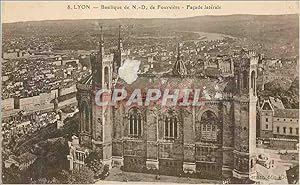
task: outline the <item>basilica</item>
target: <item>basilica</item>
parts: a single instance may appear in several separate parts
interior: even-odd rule
[[[225,178],[248,179],[255,175],[256,151],[256,106],[257,102],[256,85],[258,57],[255,52],[243,50],[233,56],[230,60],[216,61],[220,75],[207,77],[199,75],[190,75],[185,66],[184,58],[180,55],[180,45],[177,49],[178,53],[174,66],[167,72],[159,75],[147,73],[138,75],[137,79],[129,85],[119,77],[117,71],[122,65],[127,56],[124,51],[121,37],[119,32],[118,46],[115,52],[109,55],[105,54],[104,42],[102,33],[98,52],[91,54],[92,73],[77,84],[77,96],[80,118],[79,126],[80,130],[78,136],[73,136],[73,141],[69,143],[70,151],[68,158],[70,162],[70,169],[80,168],[84,163],[84,158],[91,152],[99,152],[103,162],[111,167],[120,165],[124,171],[162,174],[180,176],[186,174],[192,174],[198,178],[211,177],[216,179]],[[97,106],[95,99],[97,91],[101,89],[112,91],[117,88],[124,88],[128,93],[140,88],[143,94],[150,89],[168,89],[172,90],[185,88],[201,90],[201,106],[180,107],[176,106],[162,106],[158,103],[154,103],[147,107],[132,103],[129,107],[121,103],[116,106]],[[203,63],[203,70],[210,64]]]

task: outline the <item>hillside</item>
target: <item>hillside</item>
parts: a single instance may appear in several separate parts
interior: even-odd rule
[[[29,37],[34,34],[37,37],[44,37],[49,36],[48,41],[54,41],[60,39],[67,41],[64,44],[71,46],[80,42],[81,49],[91,49],[93,39],[99,31],[99,25],[101,25],[106,29],[110,30],[105,32],[108,41],[111,37],[115,37],[115,33],[112,29],[117,29],[118,24],[126,25],[127,28],[124,34],[128,36],[133,34],[158,32],[163,34],[167,34],[171,31],[192,31],[205,32],[220,33],[236,37],[246,42],[249,47],[264,53],[269,56],[276,57],[286,57],[298,55],[298,45],[299,39],[298,35],[299,27],[299,16],[295,14],[293,15],[239,15],[217,16],[203,16],[186,18],[172,19],[116,19],[94,20],[69,20],[47,21],[24,22],[3,24],[3,34],[4,40],[22,36]]]
[[[258,95],[261,100],[265,100],[269,98],[270,97],[279,98],[283,103],[286,109],[299,109],[299,78],[295,78],[293,81],[283,80],[279,81],[275,80],[271,82],[266,83],[264,91],[258,91]]]

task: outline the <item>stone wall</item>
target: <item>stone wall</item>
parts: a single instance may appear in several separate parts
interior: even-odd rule
[[[187,173],[192,173],[204,176],[210,174],[216,176],[221,177],[223,173],[230,177],[233,166],[233,159],[232,155],[234,143],[234,136],[233,132],[234,128],[233,115],[233,103],[229,101],[228,102],[216,101],[213,102],[207,101],[207,104],[202,108],[187,110],[177,110],[178,119],[178,137],[173,140],[165,140],[164,135],[164,124],[163,117],[166,113],[158,108],[148,109],[143,109],[143,129],[142,136],[135,138],[129,137],[128,133],[129,121],[126,115],[129,112],[122,106],[115,109],[113,115],[113,129],[112,156],[118,156],[122,158],[125,171],[146,172],[156,170],[158,173],[168,175],[177,175]],[[202,113],[209,110],[214,112],[219,120],[221,133],[220,139],[216,144],[196,142],[196,133],[195,129],[197,121],[200,122]],[[200,159],[195,152],[197,148],[206,146],[214,151],[215,161],[196,161]]]
[[[288,139],[274,138],[270,138],[270,147],[273,149],[278,149],[293,150],[297,150],[297,144],[299,143],[298,140],[294,139]]]

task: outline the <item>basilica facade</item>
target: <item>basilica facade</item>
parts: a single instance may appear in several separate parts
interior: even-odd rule
[[[92,74],[77,84],[78,91],[77,95],[80,118],[80,133],[77,140],[70,144],[70,153],[69,157],[71,169],[83,165],[84,159],[90,151],[99,152],[104,164],[111,166],[118,165],[123,166],[124,171],[154,173],[179,176],[183,174],[193,174],[197,177],[227,178],[232,177],[239,179],[249,179],[255,172],[256,156],[255,152],[256,138],[256,105],[257,101],[256,88],[257,68],[258,58],[253,51],[242,51],[216,66],[226,66],[226,73],[231,75],[215,77],[191,76],[185,66],[184,59],[181,55],[179,46],[176,60],[172,70],[163,74],[140,74],[133,83],[128,84],[118,77],[117,71],[127,57],[123,52],[122,41],[119,35],[118,47],[112,55],[105,55],[103,37],[102,35],[98,52],[91,55]],[[116,88],[122,88],[130,92],[140,88],[143,94],[149,89],[182,89],[182,87],[192,89],[201,89],[201,106],[191,106],[187,107],[171,106],[164,107],[155,103],[150,106],[142,106],[135,104],[128,106],[121,104],[114,106],[98,107],[95,101],[96,92],[100,89],[105,89],[112,91]]]

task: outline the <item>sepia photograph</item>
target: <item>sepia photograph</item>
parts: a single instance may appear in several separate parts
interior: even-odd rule
[[[1,1],[1,76],[2,80],[1,109],[1,183],[6,184],[118,184],[151,183],[166,184],[299,184],[299,1],[80,1]]]

